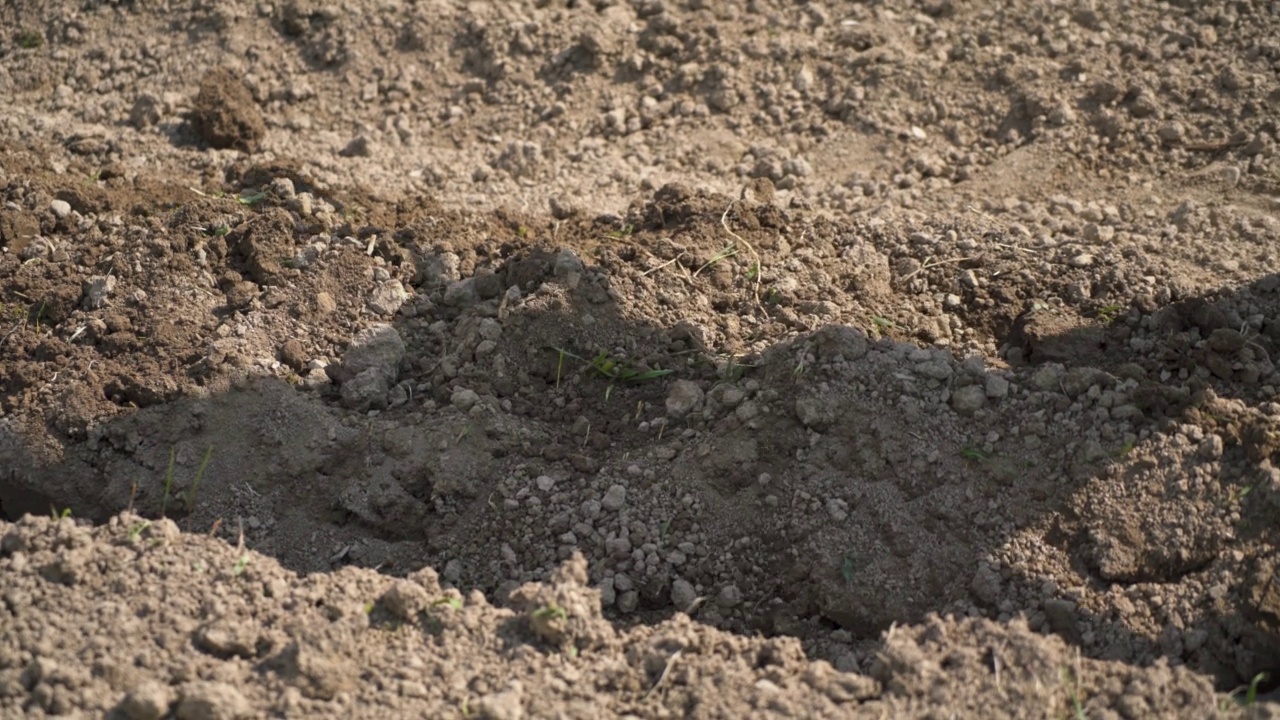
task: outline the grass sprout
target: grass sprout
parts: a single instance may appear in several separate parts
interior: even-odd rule
[[[1113,324],[1119,318],[1120,312],[1124,309],[1122,305],[1116,304],[1108,304],[1098,309],[1097,314],[1098,318],[1108,325]]]
[[[568,616],[567,610],[555,603],[550,603],[537,609],[532,613],[532,617],[539,620],[551,621],[554,620],[566,620]]]
[[[1060,677],[1061,681],[1066,688],[1071,701],[1074,720],[1087,720],[1087,716],[1084,710],[1079,695],[1079,687],[1078,680],[1069,668],[1062,668],[1060,672]]]
[[[652,369],[644,370],[636,368],[625,361],[613,358],[603,350],[589,360],[566,349],[558,347],[552,347],[557,352],[556,387],[559,388],[562,379],[565,358],[572,358],[586,364],[598,374],[611,381],[606,391],[606,400],[610,397],[615,383],[641,383],[671,374],[673,369]]]
[[[735,243],[730,243],[714,255],[705,263],[693,272],[693,277],[697,277],[702,271],[725,259],[732,257],[738,254],[738,250]],[[756,279],[752,277],[748,279]],[[758,262],[756,266],[758,269]]]
[[[29,30],[18,33],[16,40],[19,46],[24,49],[35,49],[44,45],[44,38],[42,34],[38,32]]]
[[[172,493],[172,488],[174,473],[175,457],[176,449],[171,446],[170,450],[168,466],[165,477],[164,486],[164,490],[161,503],[161,517],[166,517],[167,506]]]
[[[459,598],[453,597],[443,597],[436,600],[431,603],[431,608],[446,606],[456,611],[462,609],[462,602]]]
[[[252,206],[262,201],[267,197],[267,192],[260,191],[242,191],[237,197],[238,202],[247,206]]]
[[[198,468],[193,482],[184,495],[184,503],[188,512],[194,510],[195,502],[195,497],[202,480],[213,450],[213,446],[209,445]]]

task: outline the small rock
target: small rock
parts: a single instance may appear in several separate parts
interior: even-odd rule
[[[107,298],[114,290],[117,280],[115,275],[95,276],[85,282],[83,287],[84,305],[89,310],[102,308],[105,304]]]
[[[673,418],[683,418],[703,403],[704,395],[703,391],[697,383],[687,380],[680,380],[673,383],[665,403],[667,414]]]
[[[418,613],[427,607],[429,600],[425,589],[418,583],[407,580],[399,580],[381,596],[381,601],[384,607],[396,618],[405,621],[411,621],[415,619]]]
[[[295,338],[291,338],[283,343],[279,352],[280,361],[295,371],[301,373],[306,366],[308,361],[305,349],[301,342]]]
[[[1063,371],[1062,365],[1056,364],[1045,365],[1038,369],[1032,377],[1032,381],[1035,386],[1042,391],[1060,390]]]
[[[607,511],[614,512],[618,511],[625,505],[627,492],[625,487],[619,484],[613,484],[607,491],[600,502],[602,508]]]
[[[802,158],[793,158],[784,162],[783,167],[783,171],[786,176],[802,177],[806,177],[812,174],[812,165]]]
[[[238,624],[223,620],[214,620],[198,629],[193,636],[193,645],[204,652],[223,659],[235,656],[249,658],[256,656],[257,638],[251,625],[243,623]]]
[[[50,209],[58,219],[65,219],[70,216],[72,209],[69,203],[60,199],[55,199],[50,204]]]
[[[343,149],[338,154],[343,157],[370,157],[372,154],[371,143],[367,136],[361,135],[350,140]]]
[[[161,99],[149,93],[144,93],[136,97],[131,107],[129,118],[132,125],[140,131],[156,124],[161,120],[163,105]]]
[[[1201,442],[1198,448],[1198,453],[1201,458],[1212,461],[1221,458],[1224,451],[1224,442],[1222,436],[1215,434],[1208,434]]]
[[[1212,350],[1225,354],[1236,354],[1246,345],[1247,340],[1238,330],[1227,328],[1218,328],[1211,332],[1207,341]]]
[[[371,367],[359,373],[342,384],[341,395],[343,406],[361,412],[386,409],[389,402],[390,380],[385,371],[377,367]]]
[[[479,699],[475,708],[477,716],[483,720],[522,720],[526,715],[522,701],[522,687],[517,683],[510,689],[505,691],[484,696]]]
[[[452,405],[463,412],[467,412],[479,402],[480,398],[477,392],[470,389],[464,388],[459,388],[452,393],[450,400]]]
[[[463,571],[463,567],[460,560],[455,558],[447,561],[442,572],[442,577],[448,582],[452,584],[457,584],[461,579]]]
[[[743,596],[741,590],[735,585],[729,585],[722,587],[716,599],[717,604],[723,608],[731,608],[739,606],[743,600]]]
[[[572,250],[565,248],[558,252],[554,261],[553,272],[558,281],[567,287],[574,288],[580,283],[584,267],[582,261]]]
[[[450,283],[446,288],[443,298],[443,303],[451,307],[464,308],[475,305],[480,299],[474,278],[469,278]]]
[[[541,492],[548,492],[555,486],[555,480],[553,477],[546,475],[540,475],[535,479],[535,483]]]
[[[1164,144],[1169,145],[1179,143],[1183,139],[1185,132],[1183,125],[1176,121],[1172,121],[1161,126],[1157,131],[1157,135]]]
[[[815,80],[813,72],[809,66],[805,64],[797,73],[793,81],[793,87],[798,91],[803,93],[812,88]]]
[[[238,689],[225,683],[197,681],[184,685],[181,690],[181,697],[174,715],[178,720],[234,720],[251,717],[253,713],[248,702]]]
[[[362,330],[355,335],[344,357],[344,370],[351,374],[358,374],[368,369],[377,368],[393,380],[398,374],[398,368],[405,351],[405,345],[395,328],[387,324],[378,324]]]
[[[1083,235],[1086,240],[1092,243],[1107,243],[1114,239],[1116,230],[1112,227],[1095,223],[1088,223],[1083,230]]]
[[[1069,263],[1072,267],[1079,268],[1085,268],[1093,265],[1095,259],[1093,255],[1088,253],[1081,253],[1070,258]]]
[[[983,567],[975,574],[970,583],[970,591],[976,599],[989,606],[995,606],[1000,597],[1000,577],[988,567]]]
[[[987,376],[985,383],[985,393],[988,398],[995,399],[1001,399],[1007,397],[1011,383],[1002,376],[992,374]]]
[[[332,295],[326,291],[321,291],[316,294],[315,299],[316,308],[319,313],[325,315],[330,314],[338,309],[336,301]]]
[[[117,711],[130,720],[158,720],[168,713],[172,698],[172,694],[168,686],[155,681],[145,681],[128,692],[117,707]]]
[[[683,612],[687,612],[697,598],[697,594],[692,584],[682,578],[678,578],[673,581],[670,597],[673,605],[677,611]]]
[[[984,406],[987,399],[985,388],[975,385],[970,385],[955,389],[951,399],[951,406],[956,413],[962,415],[971,415]]]
[[[399,280],[392,280],[378,286],[371,295],[367,303],[368,308],[376,314],[384,316],[393,316],[410,296]]]
[[[1052,630],[1070,642],[1079,642],[1080,638],[1077,623],[1076,603],[1059,598],[1052,598],[1044,602],[1043,609],[1046,620]]]

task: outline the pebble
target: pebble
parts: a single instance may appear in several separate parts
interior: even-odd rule
[[[63,200],[55,199],[50,204],[50,209],[58,219],[65,219],[70,216],[72,209],[69,203]]]
[[[171,691],[167,685],[154,681],[145,681],[127,693],[118,707],[119,712],[129,720],[158,720],[166,714],[172,701]]]
[[[719,592],[716,601],[719,606],[723,608],[734,608],[741,604],[743,600],[743,595],[740,589],[735,585],[725,585]]]
[[[971,415],[984,406],[987,399],[985,388],[975,385],[970,385],[955,389],[951,401],[952,409],[959,415]]]
[[[667,414],[673,418],[683,418],[703,403],[704,393],[698,384],[689,380],[680,380],[673,383],[665,403]]]
[[[400,280],[392,280],[378,286],[371,295],[367,303],[368,308],[375,314],[383,316],[393,316],[410,297]]]
[[[625,487],[619,484],[613,484],[607,491],[600,502],[600,506],[606,511],[615,512],[621,509],[625,505],[627,492]]]
[[[176,720],[237,720],[254,716],[247,699],[234,687],[225,683],[199,681],[190,683],[182,687],[181,692],[182,696],[174,713]]]
[[[459,388],[452,393],[450,400],[452,405],[463,412],[467,412],[479,402],[480,398],[478,394],[473,390],[465,388]]]
[[[697,594],[693,585],[683,578],[678,578],[672,583],[671,596],[671,601],[677,611],[683,612],[687,612],[697,598]]]
[[[995,399],[1001,399],[1007,397],[1009,393],[1010,385],[1009,381],[998,375],[987,375],[985,383],[985,393],[988,398]]]

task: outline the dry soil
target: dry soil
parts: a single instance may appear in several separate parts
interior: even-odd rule
[[[1274,0],[1142,1],[444,0],[6,0],[0,13],[0,523],[0,717],[226,718],[819,717],[1053,718],[1280,717],[1271,699],[1280,653],[1280,12]]]

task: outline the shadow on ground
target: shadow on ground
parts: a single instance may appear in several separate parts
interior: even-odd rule
[[[250,546],[302,574],[353,564],[400,576],[430,564],[446,582],[502,598],[524,581],[543,580],[577,549],[585,553],[609,614],[624,622],[653,622],[679,609],[736,632],[800,636],[812,651],[853,669],[871,659],[885,629],[940,613],[1030,618],[1033,628],[1059,634],[1091,655],[1146,665],[1161,657],[1212,674],[1224,690],[1278,665],[1271,467],[1279,436],[1255,403],[1270,392],[1257,386],[1274,351],[1276,276],[1230,294],[1113,311],[1109,326],[1038,310],[1022,317],[1009,341],[1030,369],[1016,373],[879,337],[841,323],[806,327],[784,296],[744,294],[761,265],[727,263],[726,247],[763,252],[798,224],[860,262],[876,253],[864,232],[673,187],[625,218],[488,218],[485,225],[428,213],[399,227],[356,228],[308,257],[316,234],[290,213],[287,192],[251,213],[230,200],[173,213],[205,234],[152,249],[175,268],[203,277],[184,256],[205,253],[214,300],[178,312],[210,314],[203,330],[173,331],[139,305],[126,323],[110,312],[79,346],[64,328],[20,321],[4,350],[8,421],[0,430],[0,504],[6,517],[52,512],[101,522],[127,509]],[[216,342],[274,324],[279,364],[261,364]],[[370,324],[367,309],[395,274],[417,287],[392,323]],[[62,322],[91,324],[90,278],[65,277],[38,287],[73,295]],[[869,317],[895,298],[883,287],[859,280],[848,287],[846,315]],[[315,347],[334,337],[342,356],[323,368],[285,345],[303,322]],[[303,311],[322,291],[348,306],[324,317]],[[294,271],[309,262],[325,283]]]

